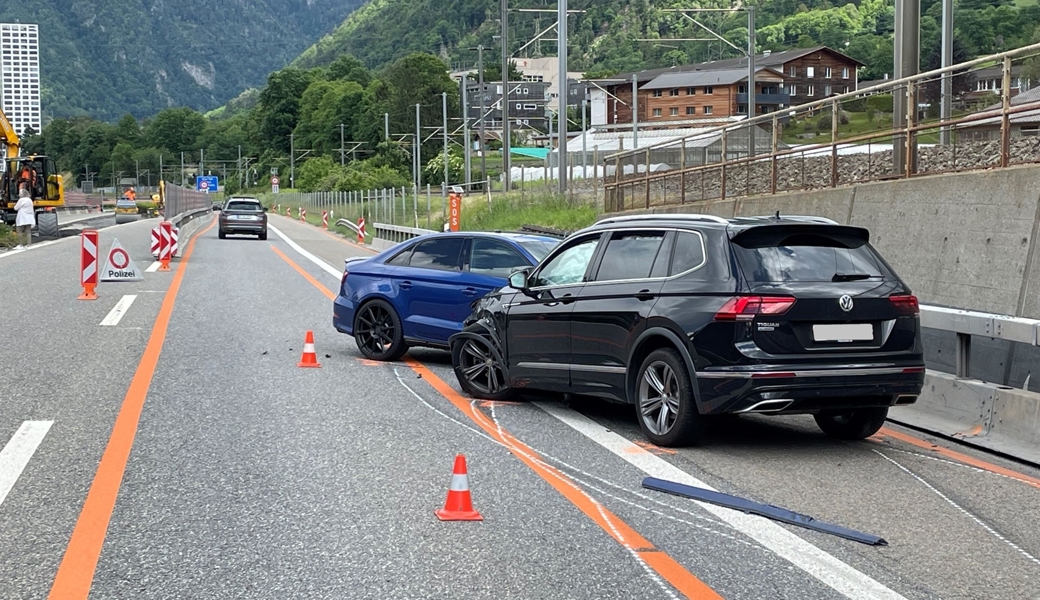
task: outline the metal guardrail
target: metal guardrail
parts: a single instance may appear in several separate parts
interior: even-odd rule
[[[959,309],[931,306],[921,306],[921,323],[923,327],[956,333],[957,338],[956,355],[956,376],[961,377],[969,377],[971,359],[971,338],[976,335],[1036,346],[1040,346],[1040,320],[1031,319]]]
[[[360,235],[361,231],[357,224],[347,219],[339,219],[334,223],[338,226],[345,227],[351,229],[355,234]]]

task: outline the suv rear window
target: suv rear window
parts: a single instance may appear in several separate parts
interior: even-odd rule
[[[739,264],[747,280],[752,283],[799,282],[825,282],[859,279],[885,278],[886,271],[877,254],[864,240],[857,240],[845,236],[797,232],[787,236],[747,236],[743,239],[735,239],[733,247]]]
[[[262,211],[261,203],[246,201],[233,201],[228,204],[227,210],[232,211],[258,212]]]

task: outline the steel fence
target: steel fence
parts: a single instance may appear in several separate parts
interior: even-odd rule
[[[170,219],[187,211],[210,207],[213,201],[212,197],[207,194],[166,182],[160,182],[160,194],[164,207],[163,213],[165,218]]]
[[[299,209],[306,209],[308,218],[321,220],[322,212],[327,212],[330,224],[341,218],[347,218],[353,221],[363,215],[368,223],[376,222],[413,227],[430,227],[444,220],[444,204],[440,193],[434,191],[428,184],[425,189],[403,187],[359,191],[295,192],[283,192],[276,194],[265,194],[261,199],[264,205],[284,215],[289,211],[289,216],[300,218]]]
[[[1032,81],[1040,62],[1040,43],[834,96],[830,81],[820,77],[819,89],[826,98],[633,150],[614,153],[603,159],[601,174],[605,192],[604,209],[609,212],[782,192],[832,187],[872,181],[1040,162],[1040,81]],[[946,85],[953,109],[945,116],[940,103]],[[658,121],[640,127],[665,127],[668,122]]]

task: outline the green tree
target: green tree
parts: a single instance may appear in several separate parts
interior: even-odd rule
[[[130,114],[125,114],[118,122],[116,126],[116,141],[120,142],[124,142],[136,147],[140,145],[142,140],[141,129],[135,117]]]
[[[189,108],[180,107],[167,109],[160,112],[145,126],[144,139],[146,145],[174,153],[193,151],[198,149],[197,140],[206,127],[206,120],[201,114]]]
[[[328,68],[328,77],[330,80],[351,81],[356,83],[365,88],[372,80],[371,74],[362,62],[352,55],[346,54],[336,59]]]
[[[277,150],[288,153],[291,145],[290,137],[297,124],[300,107],[300,99],[315,77],[314,72],[293,68],[286,68],[271,74],[268,78],[267,85],[261,92],[254,116],[258,125],[258,131],[263,143]]]
[[[306,161],[303,165],[298,168],[298,173],[296,177],[297,187],[304,192],[310,192],[322,190],[321,185],[324,182],[337,166],[330,157],[324,156],[320,156]]]

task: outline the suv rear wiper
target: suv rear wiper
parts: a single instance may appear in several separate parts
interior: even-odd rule
[[[835,273],[832,278],[832,282],[858,281],[872,278],[877,276],[873,275],[860,273]]]

